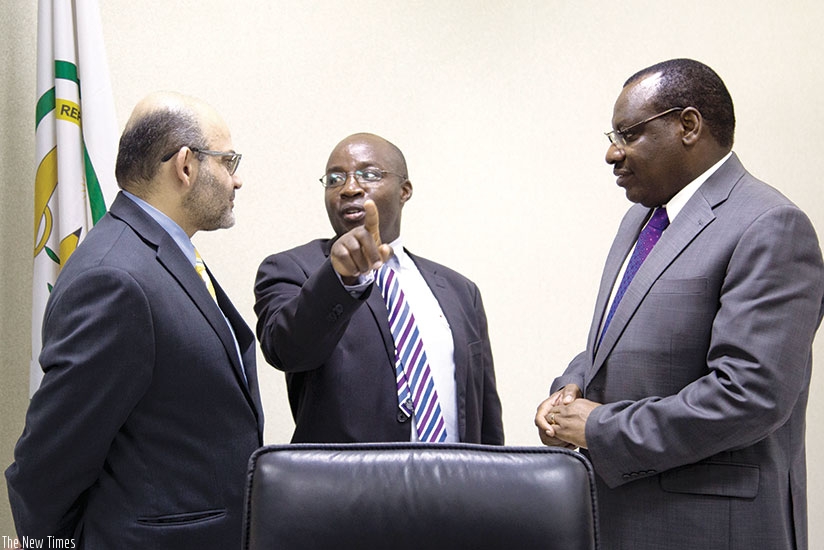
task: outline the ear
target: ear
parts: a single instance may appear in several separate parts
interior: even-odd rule
[[[178,152],[174,158],[174,170],[177,178],[181,185],[187,189],[191,187],[196,177],[198,168],[196,156],[188,147],[182,147]]]
[[[413,192],[413,187],[411,181],[407,179],[402,183],[401,188],[401,205],[403,206],[407,201],[411,199]]]
[[[682,143],[686,146],[692,146],[696,144],[701,137],[704,130],[703,122],[703,118],[698,110],[693,107],[686,107],[681,113],[680,117],[682,128]]]

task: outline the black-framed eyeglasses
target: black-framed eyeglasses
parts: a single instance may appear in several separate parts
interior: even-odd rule
[[[202,149],[195,147],[188,147],[193,153],[206,155],[210,156],[221,157],[225,159],[224,163],[230,175],[234,175],[239,165],[242,155],[242,154],[232,151],[217,151]],[[179,150],[179,148],[166,155],[161,159],[161,162],[166,162],[172,158]]]
[[[357,183],[362,186],[373,186],[380,183],[386,175],[393,175],[405,179],[407,176],[384,170],[373,168],[346,172],[330,172],[318,179],[325,188],[332,188],[344,185],[350,175],[353,175]]]
[[[626,147],[627,143],[627,136],[630,135],[632,130],[644,125],[649,122],[658,118],[674,112],[681,111],[685,109],[684,107],[674,107],[659,113],[621,129],[612,130],[605,133],[611,144],[621,148]]]

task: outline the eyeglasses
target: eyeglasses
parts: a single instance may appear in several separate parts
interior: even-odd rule
[[[407,176],[387,171],[373,168],[363,170],[359,170],[348,172],[330,172],[319,178],[320,183],[327,189],[337,187],[344,185],[350,175],[353,175],[357,183],[362,186],[373,186],[381,182],[386,175],[394,175],[403,179]]]
[[[224,163],[230,175],[234,175],[239,165],[242,155],[242,154],[230,151],[217,151],[195,148],[197,147],[188,147],[193,153],[225,158]],[[164,156],[161,160],[161,162],[166,162],[172,158],[180,149],[179,148]]]
[[[614,130],[605,133],[611,144],[621,148],[626,147],[627,143],[627,136],[631,135],[631,130],[640,127],[653,120],[671,113],[684,110],[686,108],[680,107],[674,107],[654,115],[639,122],[634,123],[627,127],[622,129]]]

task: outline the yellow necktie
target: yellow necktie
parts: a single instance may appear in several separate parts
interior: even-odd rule
[[[200,276],[207,288],[210,294],[215,301],[217,301],[216,294],[212,281],[207,271],[204,263],[198,251],[195,249],[196,260],[195,265],[195,269]]]

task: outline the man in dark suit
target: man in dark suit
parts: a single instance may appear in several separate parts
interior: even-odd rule
[[[735,119],[732,101],[721,79],[707,65],[681,58],[654,65],[628,79],[615,104],[607,160],[633,205],[623,219],[606,261],[586,350],[573,359],[565,373],[553,382],[550,397],[539,406],[535,421],[544,444],[582,447],[596,470],[603,547],[607,549],[807,549],[805,415],[811,371],[811,344],[821,320],[824,273],[819,243],[808,217],[780,193],[748,173],[732,150]],[[633,257],[636,240],[648,255],[640,263]],[[619,283],[634,271],[629,285]]]
[[[384,139],[371,134],[357,134],[344,139],[331,151],[323,181],[327,213],[337,237],[316,241],[266,258],[260,266],[255,287],[258,338],[267,361],[286,373],[290,404],[296,425],[292,442],[379,442],[427,440],[416,431],[427,421],[422,409],[400,396],[407,386],[403,366],[396,361],[396,348],[388,320],[388,308],[375,281],[375,270],[385,264],[394,268],[419,327],[444,420],[446,437],[440,440],[493,444],[504,444],[502,420],[484,309],[477,285],[454,271],[405,251],[400,237],[402,209],[413,193],[402,151]]]
[[[59,538],[64,548],[111,549],[173,548],[198,550],[231,548],[240,545],[245,472],[249,455],[262,444],[263,417],[256,373],[254,336],[217,282],[203,269],[190,238],[197,232],[233,226],[233,197],[242,182],[235,172],[240,156],[234,152],[228,127],[213,109],[197,99],[161,92],[147,97],[137,105],[121,138],[116,168],[120,193],[105,216],[88,235],[64,266],[50,297],[43,322],[42,384],[31,400],[24,432],[15,449],[15,461],[6,472],[10,500],[19,536],[52,545]]]

